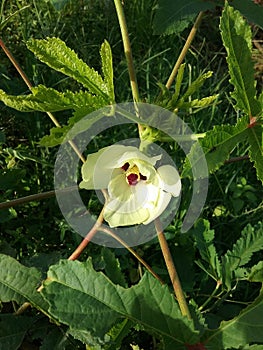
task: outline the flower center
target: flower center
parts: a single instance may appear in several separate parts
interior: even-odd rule
[[[123,169],[125,171],[126,175],[126,180],[128,184],[134,186],[141,180],[147,180],[147,177],[143,175],[140,173],[138,168],[137,165],[135,165],[130,168],[130,164],[127,162],[120,168]]]

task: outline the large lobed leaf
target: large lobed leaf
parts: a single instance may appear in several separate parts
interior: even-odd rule
[[[252,343],[263,343],[263,334],[262,330],[263,324],[263,294],[259,294],[261,295],[251,304],[243,310],[241,312],[238,316],[228,321],[223,321],[218,329],[212,331],[208,331],[204,334],[204,338],[205,348],[210,350],[235,349],[239,349],[243,346],[247,349],[246,345]],[[261,349],[259,348],[256,345],[255,349]]]
[[[221,19],[220,26],[223,42],[227,52],[227,61],[231,78],[230,81],[234,86],[234,90],[232,95],[236,102],[236,108],[240,109],[245,112],[250,116],[257,116],[261,111],[261,107],[259,102],[256,98],[256,90],[255,86],[253,64],[251,56],[252,42],[252,36],[250,28],[241,15],[239,11],[235,10],[230,6],[226,3]]]
[[[217,5],[215,1],[210,0],[206,1],[200,0],[176,0],[178,1],[170,0],[159,0],[157,9],[156,14],[154,20],[154,28],[155,34],[166,34],[179,33],[185,29],[192,21],[197,14],[201,11],[211,10]]]
[[[22,265],[11,257],[6,255],[0,254],[0,300],[3,302],[16,301],[17,303],[21,303],[25,301],[31,302],[29,303],[39,309],[45,314],[47,309],[47,304],[43,298],[37,290],[41,282],[41,273],[37,269],[33,268],[29,268]]]
[[[243,1],[237,0],[232,0],[230,5],[234,7],[238,10],[251,22],[259,26],[263,29],[263,7],[259,4],[250,0],[241,0]]]
[[[169,339],[175,344],[182,346],[185,342],[190,343],[195,343],[198,339],[198,333],[194,328],[193,322],[182,316],[177,303],[167,287],[162,285],[150,275],[146,273],[139,284],[127,289],[118,285],[114,285],[105,275],[94,270],[90,261],[83,263],[75,261],[62,261],[58,264],[51,267],[48,273],[48,278],[44,286],[42,293],[50,305],[49,312],[61,322],[69,325],[76,330],[85,330],[91,332],[93,336],[97,336],[103,338],[104,335],[120,317],[129,319],[138,324]]]
[[[89,67],[84,61],[79,58],[75,52],[68,47],[66,45],[60,38],[49,38],[45,39],[32,39],[27,42],[27,46],[36,56],[40,60],[52,68],[71,77],[80,83],[92,93],[101,96],[110,104],[110,97],[111,93],[108,89],[108,85],[104,81],[101,76],[94,69]]]

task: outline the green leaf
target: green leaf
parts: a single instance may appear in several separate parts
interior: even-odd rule
[[[181,102],[179,108],[182,109],[196,108],[200,109],[205,108],[211,105],[215,102],[219,95],[215,95],[211,96],[205,97],[201,99],[195,99],[189,102]]]
[[[245,265],[249,262],[253,254],[254,253],[263,249],[263,225],[262,223],[254,227],[252,227],[249,223],[242,232],[239,240],[233,245],[232,249],[227,251],[227,252],[222,258],[222,275],[223,281],[222,281],[229,291],[231,288],[231,281],[236,277],[235,274],[236,269]]]
[[[6,104],[7,106],[23,112],[30,112],[34,111],[51,112],[71,109],[76,110],[88,106],[92,110],[102,107],[106,104],[102,97],[98,96],[94,96],[87,92],[81,91],[75,93],[68,91],[61,93],[56,90],[51,88],[47,88],[42,85],[37,86],[39,87],[32,88],[32,94],[23,96],[14,96],[6,94],[3,90],[0,90],[0,100]]]
[[[241,12],[248,20],[248,21],[253,23],[259,26],[263,29],[263,7],[258,4],[257,4],[250,0],[244,0],[242,1],[238,0],[234,0],[232,1],[231,2],[231,6],[232,6]]]
[[[108,42],[105,40],[101,47],[100,53],[102,62],[102,70],[104,78],[104,81],[107,87],[108,96],[109,96],[111,105],[115,100],[114,90],[113,75],[113,70],[112,55],[111,48]]]
[[[232,348],[236,349],[247,344],[254,343],[263,343],[263,332],[261,332],[263,325],[263,294],[261,294],[255,301],[246,308],[236,317],[228,321],[223,321],[218,329],[211,331],[207,331],[204,335],[203,339],[206,347],[210,350],[217,350],[228,349]]]
[[[0,254],[0,297],[2,302],[16,301],[17,303],[21,303],[27,300],[32,305],[39,309],[45,314],[47,309],[47,304],[43,298],[37,290],[40,285],[41,279],[41,273],[34,268],[29,268],[22,265],[14,259],[6,255]]]
[[[235,126],[228,125],[224,125],[214,126],[212,130],[208,131],[203,139],[199,140],[205,154],[209,171],[209,172],[213,172],[223,165],[239,142],[247,142],[248,124],[248,117],[244,117],[239,119],[239,120]],[[195,156],[195,143],[187,157],[192,159],[192,164],[197,164],[201,160]],[[184,177],[189,175],[191,171],[191,166],[189,160],[190,159],[186,159],[182,175]]]
[[[204,11],[213,9],[217,5],[214,1],[190,0],[159,0],[157,9],[153,25],[155,34],[168,34],[179,33],[185,29],[192,22],[194,18],[200,11]]]
[[[263,282],[263,261],[261,261],[256,265],[255,265],[252,267],[250,272],[248,276],[248,280],[251,282]]]
[[[70,328],[67,333],[67,334],[71,335],[74,338],[78,340],[87,345],[88,345],[87,349],[92,350],[101,350],[105,349],[106,345],[109,341],[110,340],[109,337],[107,337],[108,339],[103,340],[98,337],[92,335],[91,332],[90,332],[86,330],[78,330]]]
[[[124,288],[127,284],[125,280],[125,278],[121,270],[120,265],[118,259],[117,260],[113,251],[105,247],[102,250],[102,257],[104,261],[105,265],[105,270],[106,274],[111,280],[114,284],[118,284]]]
[[[263,126],[261,125],[256,125],[247,129],[248,139],[250,146],[249,153],[250,159],[254,164],[255,169],[256,167],[256,171],[258,179],[262,181],[263,184]]]
[[[32,39],[27,42],[27,47],[35,54],[38,59],[54,69],[65,74],[66,75],[71,77],[80,83],[91,92],[104,98],[107,103],[110,103],[109,92],[107,86],[100,75],[94,69],[89,67],[84,61],[80,59],[74,51],[67,47],[65,43],[60,38],[49,38],[45,39]]]
[[[0,349],[3,350],[7,349],[14,350],[19,349],[27,331],[29,330],[33,323],[35,319],[24,316],[16,316],[12,314],[0,314]]]
[[[205,81],[211,77],[213,73],[212,71],[209,71],[199,76],[196,80],[191,83],[187,89],[187,90],[180,99],[178,103],[178,108],[180,108],[180,104],[184,102],[185,101],[202,87]]]
[[[198,220],[194,228],[190,230],[195,240],[196,244],[202,258],[208,265],[208,273],[216,280],[218,280],[220,275],[220,263],[216,251],[215,247],[213,242],[215,234],[214,230],[211,230],[209,221],[205,220]]]
[[[173,106],[176,106],[176,103],[179,97],[182,83],[183,81],[185,66],[185,64],[181,64],[179,68],[178,72],[176,76],[175,89],[175,93],[173,94],[171,102]]]
[[[252,57],[251,59],[252,37],[251,30],[248,24],[244,20],[239,12],[226,4],[221,19],[220,26],[223,42],[227,52],[227,61],[231,78],[230,81],[234,86],[234,90],[232,96],[236,102],[236,108],[245,112],[250,116],[255,116],[261,113],[261,107],[259,102],[256,98],[256,93]]]
[[[114,350],[121,349],[122,341],[129,333],[132,326],[134,325],[133,322],[127,319],[125,319],[119,323],[115,324],[112,328],[107,334],[111,337],[111,341],[109,346],[108,344],[105,348],[105,349],[110,350]]]
[[[147,273],[143,277],[139,284],[127,289],[114,284],[103,274],[94,270],[90,261],[83,263],[76,261],[61,260],[59,264],[51,267],[48,273],[48,278],[42,291],[44,296],[50,305],[50,313],[62,322],[78,330],[84,329],[101,338],[109,330],[119,317],[124,317],[145,327],[145,328],[158,333],[171,339],[176,343],[183,344],[184,342],[193,343],[198,340],[198,333],[194,328],[193,322],[182,316],[178,306],[173,296],[167,287],[163,285]]]

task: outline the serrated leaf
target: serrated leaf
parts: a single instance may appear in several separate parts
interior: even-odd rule
[[[114,350],[121,349],[122,340],[129,334],[131,328],[134,324],[134,323],[127,319],[125,319],[119,323],[115,324],[112,328],[107,334],[111,337],[111,343],[110,345],[106,345],[105,349],[108,350]]]
[[[248,280],[251,282],[263,282],[263,261],[261,261],[256,265],[255,265],[252,267],[250,272],[248,276]]]
[[[0,298],[2,302],[16,301],[17,303],[21,303],[27,300],[32,305],[39,309],[44,313],[47,313],[47,304],[43,298],[37,290],[40,284],[41,280],[41,273],[37,269],[33,268],[29,268],[22,265],[14,259],[6,255],[0,254]]]
[[[180,104],[180,108],[183,109],[196,108],[200,109],[205,108],[209,106],[214,103],[214,102],[218,97],[220,95],[215,95],[211,96],[205,97],[201,99],[195,99],[189,102],[183,102]]]
[[[172,97],[171,102],[173,106],[175,106],[180,94],[181,87],[184,75],[185,65],[186,64],[181,64],[179,68],[178,72],[176,76],[175,88],[175,92]]]
[[[256,167],[256,172],[258,179],[262,181],[263,184],[263,126],[261,125],[256,125],[247,129],[248,139],[250,146],[249,153],[250,159],[254,164],[255,169]]]
[[[24,316],[16,316],[12,314],[0,314],[0,350],[5,350],[9,349],[11,350],[15,350],[19,349],[27,331],[28,331],[35,319]]]
[[[80,330],[84,329],[90,331],[94,335],[101,337],[109,330],[119,317],[124,317],[144,326],[145,328],[165,336],[180,344],[187,342],[192,343],[197,341],[198,337],[198,332],[194,330],[193,322],[182,316],[178,306],[174,298],[170,293],[169,289],[151,276],[146,273],[143,277],[139,284],[127,289],[114,284],[101,273],[94,270],[90,261],[83,263],[76,261],[67,261],[63,260],[57,265],[51,267],[48,273],[48,278],[42,291],[44,296],[50,305],[50,312],[63,323],[69,324],[73,328]]]
[[[256,93],[252,57],[251,59],[252,37],[251,30],[248,24],[244,20],[238,10],[235,10],[226,3],[226,5],[222,14],[220,25],[222,39],[227,52],[227,61],[231,78],[230,81],[234,86],[234,90],[232,96],[236,102],[236,108],[245,112],[250,116],[257,116],[261,111],[261,107],[259,102],[256,98]]]
[[[261,294],[256,300],[241,312],[238,316],[228,321],[223,321],[218,329],[211,331],[207,331],[204,335],[203,340],[206,347],[210,350],[217,350],[228,349],[232,348],[236,349],[247,344],[254,343],[263,343],[263,332],[261,332],[263,325],[263,295]]]
[[[234,126],[228,125],[222,125],[214,126],[212,130],[206,132],[205,137],[199,140],[205,154],[209,171],[209,172],[213,172],[222,166],[229,157],[234,148],[236,147],[239,142],[247,142],[248,118],[244,117],[239,119],[238,123]],[[195,156],[195,144],[194,144],[186,160],[183,171],[182,176],[190,176],[191,170],[191,166],[189,160],[190,158],[192,164],[197,164],[201,160]]]
[[[98,96],[94,96],[87,92],[81,91],[75,93],[68,91],[61,93],[56,90],[51,88],[47,88],[42,85],[37,86],[39,87],[32,88],[32,94],[23,96],[24,95],[16,96],[6,94],[3,90],[0,90],[0,100],[6,104],[7,106],[23,112],[28,112],[37,111],[48,112],[46,111],[52,112],[71,109],[76,110],[88,106],[92,110],[102,107],[106,104],[102,97]]]
[[[107,92],[110,99],[110,104],[114,103],[115,99],[114,91],[113,74],[113,70],[112,55],[111,48],[108,42],[105,40],[101,47],[100,53],[102,62],[102,70],[104,78],[104,81],[107,87]]]
[[[250,0],[244,0],[242,1],[238,0],[234,0],[232,1],[231,2],[231,6],[232,6],[238,10],[251,22],[257,25],[263,29],[263,7]]]
[[[89,331],[85,330],[78,330],[70,328],[67,333],[68,334],[72,336],[73,338],[78,340],[87,345],[87,349],[92,350],[104,350],[106,345],[109,340],[107,341],[94,336]]]
[[[113,251],[105,247],[102,250],[102,257],[105,263],[105,270],[106,274],[111,280],[114,284],[118,284],[124,288],[127,284],[125,280],[124,276],[120,268],[120,264]]]
[[[216,280],[218,280],[220,275],[220,263],[216,251],[215,247],[213,242],[215,234],[214,230],[211,230],[209,221],[205,220],[198,220],[193,229],[191,229],[191,233],[192,233],[198,249],[202,258],[208,265],[208,273]]]
[[[94,69],[89,67],[83,60],[79,58],[75,52],[68,47],[66,45],[60,38],[48,38],[46,39],[32,39],[27,42],[27,47],[35,54],[38,59],[52,68],[66,75],[71,77],[80,83],[92,93],[102,97],[108,103],[110,103],[109,92],[107,86],[100,75]]]
[[[263,249],[263,225],[262,223],[257,226],[252,227],[249,223],[242,232],[239,240],[234,244],[232,249],[227,251],[227,252],[222,258],[222,273],[223,283],[229,291],[231,288],[231,281],[236,278],[235,274],[235,270],[239,267],[246,265],[250,260],[253,254],[254,253]]]
[[[202,87],[205,81],[211,77],[213,73],[212,71],[209,71],[201,75],[194,81],[190,84],[186,91],[183,95],[178,102],[178,108],[180,108],[180,105],[196,92]]]
[[[178,1],[170,0],[159,0],[157,9],[153,25],[155,34],[168,34],[179,33],[185,29],[192,22],[195,17],[200,11],[204,11],[213,9],[216,5],[214,1],[190,0],[176,0]]]

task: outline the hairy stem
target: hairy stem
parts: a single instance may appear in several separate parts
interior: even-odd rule
[[[176,62],[169,78],[166,84],[167,89],[171,89],[170,88],[177,74],[179,68],[183,61],[192,42],[196,34],[198,27],[199,27],[203,17],[204,13],[202,12],[200,12],[190,32],[183,48]]]
[[[190,320],[191,316],[181,285],[173,260],[169,247],[162,229],[161,223],[159,219],[155,219],[155,225],[158,236],[159,242],[164,258],[167,268],[173,287],[182,315],[187,316]]]
[[[82,241],[72,254],[70,256],[68,259],[69,260],[76,260],[80,255],[89,243],[96,233],[100,227],[103,221],[103,213],[104,209],[103,208],[95,224],[94,225]]]

